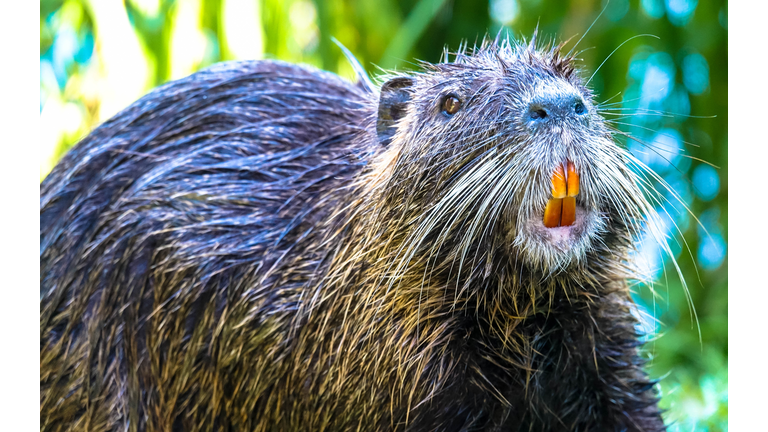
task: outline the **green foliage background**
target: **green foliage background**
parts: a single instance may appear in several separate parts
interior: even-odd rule
[[[639,258],[647,261],[652,286],[637,284],[635,297],[642,311],[657,319],[645,319],[642,326],[653,335],[647,349],[651,374],[661,378],[662,403],[672,430],[727,431],[727,208],[727,3],[723,1],[671,0],[612,0],[603,11],[606,0],[418,0],[332,0],[40,0],[40,71],[42,140],[41,179],[65,151],[90,130],[158,84],[181,77],[219,61],[243,58],[274,58],[311,64],[352,79],[352,70],[330,38],[334,37],[351,50],[373,76],[382,68],[412,69],[414,58],[437,63],[445,46],[455,50],[461,41],[480,41],[485,34],[495,35],[500,30],[518,38],[529,37],[537,26],[542,37],[559,42],[572,37],[569,47],[594,25],[579,44],[585,77],[597,70],[590,83],[602,101],[622,102],[612,107],[625,109],[626,116],[614,117],[614,125],[638,140],[620,140],[670,184],[679,198],[657,185],[664,192],[657,208],[669,223],[670,244],[689,288],[690,302],[669,257],[648,241],[641,241]],[[688,307],[694,305],[699,324]],[[681,203],[690,208],[693,218]]]

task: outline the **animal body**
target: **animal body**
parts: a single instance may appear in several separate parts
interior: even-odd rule
[[[632,242],[650,208],[629,165],[628,154],[615,143],[572,59],[555,48],[505,41],[487,41],[474,50],[461,49],[438,64],[424,64],[422,71],[385,76],[380,90],[364,79],[354,85],[330,73],[275,61],[227,62],[159,87],[93,131],[67,154],[42,183],[40,210],[40,363],[41,431],[663,431],[654,383],[644,373],[628,284]]]

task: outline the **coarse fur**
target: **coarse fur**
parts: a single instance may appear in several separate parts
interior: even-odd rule
[[[421,72],[387,75],[379,93],[364,81],[354,86],[330,73],[274,61],[223,63],[156,89],[91,133],[66,155],[41,185],[41,353],[40,362],[41,431],[362,430],[460,431],[479,430],[544,431],[665,431],[652,381],[644,373],[627,279],[633,276],[629,253],[642,221],[653,217],[639,177],[627,168],[631,157],[615,144],[571,58],[560,53],[560,47],[536,47],[535,42],[486,41],[473,51],[463,48],[440,64],[424,64]],[[579,220],[565,236],[540,225],[556,165],[570,159],[580,173]],[[588,112],[579,117],[533,123],[527,113],[538,101],[563,95],[582,99]],[[450,94],[462,102],[454,116],[441,111],[441,102]]]

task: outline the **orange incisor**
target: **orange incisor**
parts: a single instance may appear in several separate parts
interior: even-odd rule
[[[543,222],[546,227],[551,228],[559,226],[567,226],[572,225],[575,221],[575,197],[579,192],[579,176],[572,162],[568,161],[566,166],[561,165],[556,168],[552,176],[552,198],[550,198],[545,208]]]

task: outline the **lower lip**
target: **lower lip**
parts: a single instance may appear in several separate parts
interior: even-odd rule
[[[550,241],[557,243],[566,241],[572,238],[572,232],[574,228],[575,222],[574,225],[549,228],[545,228],[547,233],[550,237]]]

